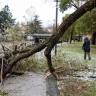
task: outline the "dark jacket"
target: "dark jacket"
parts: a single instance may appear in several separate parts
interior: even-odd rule
[[[83,48],[85,52],[90,52],[90,39],[89,41],[88,37],[85,37],[84,41]]]

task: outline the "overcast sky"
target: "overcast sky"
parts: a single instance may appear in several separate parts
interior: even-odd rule
[[[45,2],[43,2],[48,0],[0,0],[0,9],[2,8],[7,4],[9,6],[10,10],[12,13],[13,14],[13,18],[16,18],[16,21],[20,21],[18,22],[24,21],[24,17],[22,16],[26,16],[26,10],[30,8],[31,6],[34,7],[35,12],[39,17],[40,20],[42,20],[44,26],[46,26],[50,24],[53,24],[54,19],[55,21],[56,13],[56,9],[55,5],[56,7],[56,2],[52,2],[53,1],[51,0],[51,2]],[[64,15],[64,14],[68,13],[72,13],[73,11],[74,10],[69,10],[63,14],[58,11],[58,23],[61,23],[62,18]]]

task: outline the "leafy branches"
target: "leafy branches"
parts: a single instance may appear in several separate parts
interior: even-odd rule
[[[10,6],[6,5],[5,6],[0,12],[0,32],[3,33],[4,33],[6,29],[11,27],[11,25],[13,25],[15,21],[15,19],[12,19],[12,14],[9,9],[9,7]]]
[[[83,0],[85,1],[81,0],[61,0],[60,7],[60,11],[63,12],[67,10],[69,8],[73,7],[77,9],[84,3],[88,0]]]

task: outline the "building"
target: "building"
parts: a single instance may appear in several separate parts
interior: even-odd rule
[[[52,35],[53,34],[42,34],[34,33],[33,35],[32,33],[33,41],[32,39],[33,43],[34,44],[38,44]]]

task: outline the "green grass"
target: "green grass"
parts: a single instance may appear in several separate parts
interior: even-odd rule
[[[45,71],[47,68],[48,70],[46,60],[45,58],[38,59],[37,57],[33,56],[34,57],[30,56],[32,57],[26,58],[24,59],[17,64],[14,68],[14,70],[19,71],[25,71],[34,72]]]
[[[8,93],[5,91],[4,90],[0,90],[0,96],[8,96]]]
[[[58,49],[58,54],[56,58],[60,58],[55,61],[59,63],[58,64],[56,63],[58,65],[55,65],[57,69],[57,71],[56,69],[58,75],[61,80],[60,80],[58,85],[60,89],[61,95],[62,96],[96,96],[96,82],[93,78],[89,78],[87,79],[84,77],[82,77],[82,79],[79,77],[75,77],[72,75],[77,74],[82,76],[83,74],[84,76],[88,75],[88,73],[92,72],[93,75],[96,74],[96,55],[95,57],[96,51],[96,45],[92,45],[90,46],[91,48],[91,58],[93,59],[89,60],[84,60],[83,56],[84,54],[82,48],[82,46],[83,42],[74,42],[76,43],[68,44],[64,44],[61,48],[61,45]],[[55,64],[54,60],[53,61]]]

